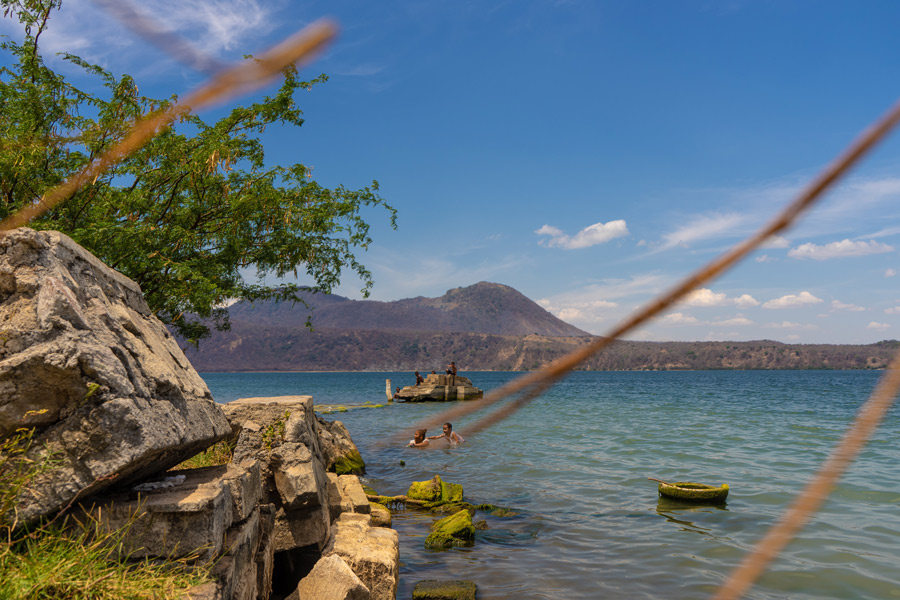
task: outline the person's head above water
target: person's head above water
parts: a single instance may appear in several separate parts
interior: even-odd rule
[[[443,430],[445,434],[449,434],[452,430],[452,424],[449,422],[447,422],[443,424]]]
[[[419,429],[415,431],[414,437],[416,442],[421,442],[425,438],[427,431],[427,429]]]

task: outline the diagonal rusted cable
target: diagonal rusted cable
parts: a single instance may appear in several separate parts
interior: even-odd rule
[[[190,93],[185,98],[163,110],[154,113],[138,121],[124,139],[58,186],[49,191],[40,199],[23,208],[0,223],[0,232],[22,226],[66,199],[87,183],[94,181],[103,171],[122,160],[141,147],[180,116],[234,96],[257,89],[288,66],[308,59],[336,36],[336,26],[328,21],[317,21],[270,49],[257,59],[245,61],[216,75],[206,83]]]
[[[469,434],[483,430],[504,419],[532,400],[590,356],[598,352],[626,333],[654,317],[695,289],[728,269],[773,235],[786,229],[830,186],[891,130],[900,120],[900,100],[891,109],[862,134],[836,159],[829,165],[774,219],[759,231],[696,272],[615,327],[609,334],[579,348],[537,372],[520,377],[489,394],[480,402],[461,405],[431,417],[415,426],[421,427],[457,418],[491,405],[520,392],[522,396],[465,428]],[[817,474],[782,517],[716,593],[713,600],[733,600],[741,597],[777,555],[824,502],[834,485],[871,436],[900,391],[900,352],[898,352],[870,399],[865,403],[841,442]]]
[[[873,393],[863,406],[837,446],[813,478],[776,523],[770,529],[766,535],[746,557],[714,595],[712,600],[734,600],[741,597],[765,570],[767,566],[802,528],[825,501],[842,474],[861,450],[893,403],[900,389],[900,352],[894,358]]]
[[[521,376],[487,395],[480,401],[455,407],[420,422],[415,427],[428,427],[478,411],[515,394],[523,394],[515,403],[501,409],[498,416],[491,415],[466,427],[468,433],[478,432],[510,415],[533,399],[584,361],[632,330],[656,316],[697,288],[713,279],[742,259],[772,236],[786,229],[830,186],[891,130],[900,120],[900,100],[891,109],[862,134],[836,159],[821,172],[782,212],[756,233],[730,249],[624,320],[604,336],[584,345],[536,372]],[[402,439],[404,435],[398,434],[394,441]]]

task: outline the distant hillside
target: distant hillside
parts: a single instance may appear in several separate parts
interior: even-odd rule
[[[501,284],[483,283],[452,290],[438,298],[415,298],[391,302],[356,301],[338,296],[309,295],[315,329],[305,328],[308,308],[290,303],[239,304],[230,308],[232,331],[215,333],[201,343],[200,351],[189,348],[186,354],[199,371],[338,371],[441,370],[452,359],[464,370],[533,370],[556,359],[589,341],[588,334],[558,319],[515,290]],[[870,345],[791,345],[765,340],[749,342],[620,342],[584,363],[582,369],[604,370],[802,369],[884,369],[900,342],[888,341]]]
[[[186,354],[199,371],[387,371],[400,370],[441,371],[450,360],[455,360],[462,371],[487,370],[513,371],[538,369],[587,342],[585,337],[506,336],[477,333],[443,333],[318,329],[314,331],[278,328],[250,329],[238,325],[232,331],[216,333],[212,339],[203,342],[199,353],[189,348]],[[586,370],[681,370],[741,369],[884,369],[900,344],[894,341],[868,345],[791,345],[765,340],[748,342],[620,342],[586,361],[580,368]]]
[[[336,295],[312,294],[302,295],[312,311],[300,304],[268,302],[235,304],[229,310],[231,321],[236,325],[248,324],[258,327],[303,328],[307,318],[311,314],[315,329],[369,330],[399,332],[465,332],[520,336],[532,334],[547,336],[586,336],[591,335],[562,321],[511,287],[494,283],[482,282],[468,287],[452,289],[439,298],[419,297],[389,302],[362,300],[352,300]]]

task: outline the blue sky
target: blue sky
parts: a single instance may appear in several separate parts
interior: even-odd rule
[[[300,130],[267,130],[268,158],[273,162],[311,164],[314,177],[327,186],[363,187],[377,178],[384,198],[399,210],[399,230],[390,230],[385,212],[368,213],[375,244],[360,258],[376,277],[371,299],[382,300],[441,295],[448,289],[486,280],[510,285],[573,325],[598,334],[760,226],[900,96],[900,3],[889,1],[845,2],[786,0],[431,2],[301,2],[249,0],[148,0],[141,5],[205,51],[226,61],[258,52],[319,17],[331,16],[341,28],[340,38],[303,74],[328,73],[330,81],[298,97],[307,122]],[[875,151],[798,226],[632,337],[649,340],[774,340],[809,343],[865,343],[900,337],[900,134],[895,134]],[[147,95],[183,94],[204,78],[139,40],[87,0],[66,0],[42,40],[45,50],[67,49],[120,73],[131,73]],[[337,292],[358,299],[360,283],[349,277]]]

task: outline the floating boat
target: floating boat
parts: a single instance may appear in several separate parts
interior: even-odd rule
[[[660,496],[687,502],[720,503],[726,500],[729,490],[728,484],[723,484],[717,487],[700,483],[688,482],[681,482],[669,483],[660,481],[658,487],[658,492]]]

